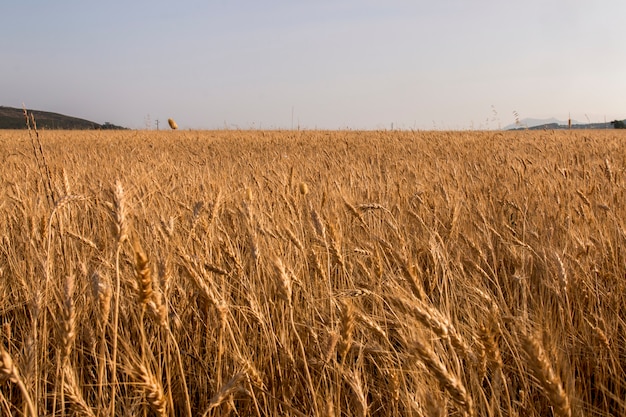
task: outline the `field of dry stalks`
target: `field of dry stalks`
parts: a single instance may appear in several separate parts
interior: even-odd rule
[[[0,415],[165,416],[402,416],[626,416],[626,134],[614,130],[557,132],[192,132],[97,132],[7,131],[0,133]]]

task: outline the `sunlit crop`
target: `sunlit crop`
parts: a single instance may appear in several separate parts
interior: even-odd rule
[[[164,415],[475,416],[626,415],[626,313],[626,152],[623,133],[612,131],[515,132],[137,131],[40,131],[41,151],[28,131],[0,131],[0,325],[0,415]]]

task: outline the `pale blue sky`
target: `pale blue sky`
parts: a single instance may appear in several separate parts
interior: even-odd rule
[[[380,128],[452,129],[497,128],[514,122],[513,110],[522,117],[573,119],[581,122],[626,119],[626,4],[623,0],[573,1],[541,0],[511,1],[507,0],[371,1],[367,0],[267,1],[151,1],[23,0],[6,2],[0,8],[0,105],[55,111],[99,122],[109,122],[133,128],[144,128],[149,115],[152,126],[157,118],[164,128],[167,117],[173,117],[181,128],[288,128],[293,127],[373,129]]]

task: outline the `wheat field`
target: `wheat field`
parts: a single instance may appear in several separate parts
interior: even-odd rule
[[[0,131],[0,415],[95,416],[593,416],[626,415],[626,152],[624,132],[612,131],[479,132],[173,131]]]

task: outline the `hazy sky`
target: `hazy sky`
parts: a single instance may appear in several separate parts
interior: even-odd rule
[[[572,119],[596,122],[626,117],[626,2],[622,0],[519,0],[358,1],[354,0],[154,1],[19,0],[3,2],[0,11],[0,105],[54,111],[99,122],[109,122],[133,128],[143,128],[159,119],[163,128],[168,117],[173,117],[181,128],[288,128],[293,127],[370,129],[383,128],[450,129],[497,128],[514,122],[514,110],[521,117]]]

